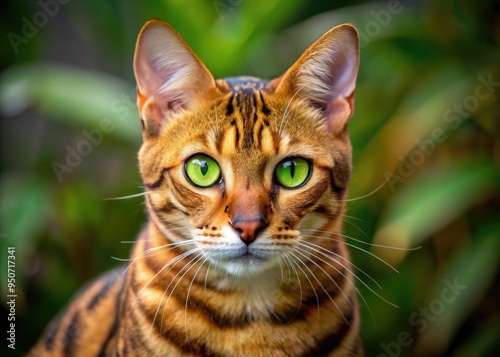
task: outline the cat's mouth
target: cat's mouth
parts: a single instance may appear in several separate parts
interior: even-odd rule
[[[219,256],[214,263],[219,266],[232,275],[237,276],[251,276],[268,270],[272,265],[270,259],[247,247],[244,249],[232,252],[223,257]]]
[[[231,262],[248,263],[253,263],[266,260],[265,259],[265,258],[259,255],[247,248],[246,247],[245,251],[235,255],[221,259],[221,261],[227,263]]]

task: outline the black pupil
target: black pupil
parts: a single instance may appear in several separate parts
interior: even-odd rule
[[[208,170],[208,165],[206,161],[202,161],[200,164],[201,173],[202,173],[204,177],[207,174]]]
[[[296,163],[292,161],[291,160],[289,167],[290,165],[290,174],[293,179],[295,174],[295,169]]]

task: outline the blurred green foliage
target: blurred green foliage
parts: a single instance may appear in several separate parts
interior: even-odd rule
[[[500,244],[500,82],[500,7],[487,0],[400,1],[376,2],[359,1],[313,2],[302,0],[250,0],[74,1],[53,7],[44,24],[40,2],[9,1],[2,15],[2,47],[0,87],[2,154],[1,162],[0,289],[3,302],[7,292],[7,247],[16,246],[16,351],[8,350],[4,339],[0,349],[19,356],[29,349],[52,318],[83,283],[119,262],[111,257],[126,258],[145,218],[142,197],[113,201],[103,199],[140,193],[142,189],[135,156],[140,144],[140,124],[136,113],[132,60],[136,37],[142,25],[150,18],[160,18],[172,24],[217,77],[245,74],[266,77],[278,76],[324,31],[342,22],[354,22],[361,34],[361,59],[355,114],[349,124],[355,156],[345,227],[354,263],[380,283],[381,291],[360,272],[358,276],[399,309],[389,305],[361,284],[357,284],[367,304],[362,304],[362,333],[368,356],[498,356],[500,329],[498,272]],[[398,274],[370,254],[375,254],[395,267]],[[90,146],[81,142],[93,140]]]

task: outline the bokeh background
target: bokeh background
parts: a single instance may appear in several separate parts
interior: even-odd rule
[[[7,248],[16,247],[16,351],[7,348],[6,333],[2,332],[0,355],[22,355],[32,346],[50,320],[85,282],[121,262],[114,258],[127,258],[132,242],[145,220],[143,199],[105,200],[142,192],[136,157],[141,139],[136,107],[132,60],[136,37],[142,25],[150,18],[160,18],[172,24],[217,77],[245,74],[271,78],[280,75],[323,31],[343,22],[355,23],[361,35],[361,64],[356,95],[356,112],[349,125],[355,154],[345,229],[354,262],[359,269],[362,317],[362,333],[368,356],[498,356],[500,329],[498,272],[500,237],[500,8],[497,2],[482,0],[397,1],[213,0],[114,1],[43,0],[38,1],[8,1],[2,5],[0,82],[1,130],[0,283],[2,320],[7,321]],[[381,248],[385,244],[399,249]]]

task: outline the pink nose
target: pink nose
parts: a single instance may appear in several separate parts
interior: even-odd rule
[[[232,226],[238,233],[241,239],[247,246],[254,242],[260,230],[266,226],[265,222],[261,218],[253,220],[240,220],[236,218],[233,222]]]

